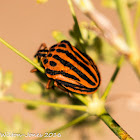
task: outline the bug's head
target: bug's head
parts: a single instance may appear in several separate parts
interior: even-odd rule
[[[46,56],[48,52],[48,51],[47,47],[42,44],[37,52],[34,56],[36,58],[40,61],[40,59]]]

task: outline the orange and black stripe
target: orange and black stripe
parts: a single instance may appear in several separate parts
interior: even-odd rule
[[[39,50],[37,55],[40,56],[42,63],[45,68],[46,72],[46,75],[50,78],[54,80],[59,84],[64,87],[68,90],[72,92],[74,92],[82,94],[89,94],[95,92],[99,86],[101,81],[100,75],[99,71],[97,67],[90,57],[86,54],[80,51],[71,45],[68,41],[64,40],[59,43],[54,45],[47,51],[46,49],[42,50]]]

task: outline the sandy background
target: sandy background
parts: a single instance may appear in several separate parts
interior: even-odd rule
[[[31,59],[32,59],[39,45],[43,42],[47,43],[48,47],[56,43],[52,36],[52,30],[59,30],[68,35],[68,30],[72,28],[73,20],[66,0],[50,0],[44,5],[37,4],[35,0],[4,0],[0,0],[0,36],[20,51]],[[128,106],[129,102],[127,102],[130,96],[137,93],[140,94],[140,88],[139,81],[129,63],[125,63],[121,69],[119,74],[113,86],[108,99],[108,104],[111,108],[111,114],[116,121],[136,140],[140,139],[139,133],[140,131],[140,95],[138,100],[139,104],[137,103],[138,109],[134,109]],[[3,72],[10,70],[14,73],[14,81],[11,88],[6,92],[6,94],[10,93],[18,98],[31,99],[39,99],[39,96],[33,96],[26,93],[21,90],[21,84],[30,80],[37,79],[35,75],[30,73],[31,65],[0,43],[0,68],[2,68]],[[18,114],[26,120],[32,124],[32,128],[30,132],[33,133],[42,132],[42,130],[49,130],[49,128],[55,128],[61,126],[61,122],[55,120],[55,124],[48,120],[43,121],[38,117],[36,115],[36,111],[30,111],[26,110],[24,105],[20,103],[11,103],[0,101],[0,119],[1,119],[10,124],[12,121],[14,116]],[[111,140],[116,140],[118,139],[108,128],[103,122],[100,122],[100,129],[102,129],[102,135],[100,132],[96,133],[93,126],[92,131],[88,132],[88,126],[83,129],[89,135],[93,137],[88,139],[93,139],[100,140],[104,139]],[[102,82],[101,89],[103,92],[115,68],[115,65],[109,65],[101,63],[100,62],[99,67],[102,77]],[[122,33],[120,23],[118,19],[117,15],[114,11],[100,7],[100,1],[95,0],[95,4],[98,9],[103,12],[109,18],[113,21],[113,25],[118,27],[119,32]],[[69,135],[69,139],[80,139],[80,137],[76,131],[78,129],[74,129],[74,133],[71,129],[63,132],[64,135]],[[74,5],[78,21],[88,20]],[[118,100],[113,100],[117,98],[115,97],[119,97]],[[64,139],[62,134],[62,137],[58,139]]]

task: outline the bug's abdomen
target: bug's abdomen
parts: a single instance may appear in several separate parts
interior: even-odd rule
[[[99,76],[95,70],[94,70],[92,66],[86,67],[86,68],[81,66],[76,63],[74,62],[76,61],[70,62],[65,60],[59,56],[57,55],[53,56],[58,60],[60,61],[59,63],[63,64],[65,67],[70,68],[65,71],[66,74],[63,74],[63,71],[61,71],[62,73],[56,76],[56,81],[66,88],[67,89],[73,92],[79,93],[81,94],[85,94],[90,93],[88,94],[95,92],[95,91],[98,87],[100,84],[100,80],[98,76]],[[92,73],[91,73],[93,70],[96,75],[95,75]],[[66,75],[69,74],[69,77]],[[67,60],[69,60],[68,58]]]

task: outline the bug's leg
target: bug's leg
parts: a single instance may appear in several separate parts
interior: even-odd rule
[[[63,91],[67,93],[68,93],[68,91],[61,87],[60,87],[56,81],[54,81],[54,86],[57,87]]]
[[[42,43],[39,48],[39,50],[41,50],[47,48],[47,45],[44,43]]]
[[[46,53],[46,50],[48,53],[47,45],[44,43],[42,43],[39,48],[37,52],[34,56],[36,58],[40,56],[40,54],[39,56],[40,52],[42,52],[43,49]]]
[[[30,72],[32,73],[38,71],[38,69],[36,68],[32,69]]]
[[[55,80],[54,82],[54,86],[58,87],[60,89],[65,92],[71,97],[72,97],[72,94],[65,89],[59,86],[57,82]]]
[[[45,52],[47,51],[48,52],[47,45],[45,43],[43,43],[40,46],[36,54],[33,56],[38,59],[38,62],[40,60],[40,53],[43,49]],[[39,71],[36,68],[32,69],[30,72],[36,72],[36,71]],[[45,51],[45,50],[47,50]]]
[[[51,89],[53,87],[50,87],[50,86],[52,79],[49,79],[46,86],[47,89]]]

